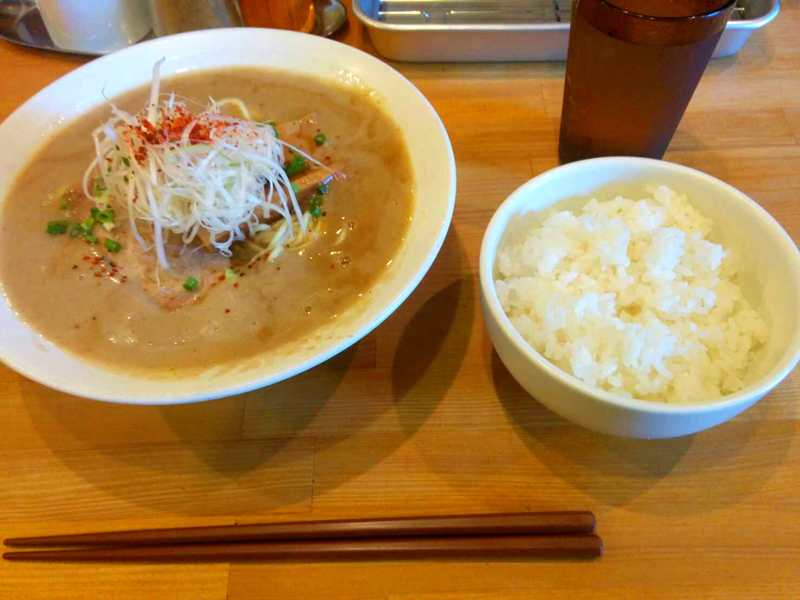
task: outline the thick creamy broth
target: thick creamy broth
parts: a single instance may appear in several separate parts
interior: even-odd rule
[[[282,344],[305,337],[356,302],[367,302],[371,286],[388,270],[408,228],[413,200],[413,174],[401,131],[367,91],[279,71],[246,68],[191,73],[162,81],[162,90],[203,102],[206,98],[240,97],[257,117],[282,123],[315,112],[337,161],[345,162],[346,179],[332,183],[324,205],[323,234],[301,253],[284,252],[272,262],[262,261],[241,269],[244,276],[218,282],[197,302],[170,312],[153,303],[140,289],[135,272],[126,272],[124,261],[98,246],[64,235],[46,235],[45,223],[64,218],[57,190],[79,181],[93,154],[91,131],[110,114],[106,105],[85,116],[50,141],[21,174],[0,209],[0,282],[11,304],[22,319],[55,344],[82,357],[108,365],[164,375],[241,362],[259,354],[277,351]],[[136,112],[145,102],[148,90],[143,88],[114,101],[122,107]],[[342,228],[349,232],[343,242],[333,245]],[[116,268],[114,279],[106,275]]]

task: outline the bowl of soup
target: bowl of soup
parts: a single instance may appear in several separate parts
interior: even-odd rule
[[[389,316],[415,288],[432,263],[446,235],[455,201],[455,165],[448,136],[434,109],[411,83],[379,60],[353,48],[321,38],[283,31],[236,29],[188,33],[144,43],[93,61],[60,79],[31,98],[0,126],[0,353],[3,362],[29,378],[65,392],[95,399],[139,404],[188,402],[217,398],[269,385],[311,368],[355,343]]]

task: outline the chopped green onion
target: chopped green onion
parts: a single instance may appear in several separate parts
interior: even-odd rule
[[[324,183],[317,187],[317,192],[323,196],[328,194],[329,192],[329,187],[325,184]]]
[[[91,207],[90,212],[91,216],[96,218],[97,216],[101,211],[96,207]]]
[[[114,213],[113,209],[109,208],[104,211],[98,211],[98,213],[93,215],[97,222],[102,223],[108,223],[114,221]]]
[[[81,222],[76,225],[84,235],[86,235],[91,234],[92,230],[92,226],[91,228],[87,223]]]
[[[291,159],[289,165],[285,168],[286,174],[290,177],[292,177],[299,174],[306,167],[307,163],[303,156],[298,154],[294,154]]]
[[[64,209],[69,209],[71,205],[68,198],[62,198],[62,199],[59,204],[59,208]]]
[[[71,238],[75,238],[84,233],[78,225],[73,224],[70,230],[69,234]]]
[[[193,277],[189,276],[185,281],[183,285],[184,289],[188,291],[192,291],[193,290],[197,287],[199,283],[197,279]]]
[[[69,227],[69,221],[51,221],[47,223],[46,229],[46,233],[53,235],[60,235],[66,233]]]
[[[292,189],[295,194],[298,194],[300,190],[299,186],[295,183],[292,183],[291,185]]]
[[[84,239],[88,242],[93,244],[99,242],[98,238],[90,233],[84,233]]]
[[[111,222],[106,222],[101,224],[106,231],[111,231],[116,228],[116,227],[115,223]]]
[[[319,217],[322,213],[321,208],[324,200],[321,196],[313,195],[310,200],[310,212],[313,217]]]
[[[90,216],[85,222],[85,225],[91,230],[97,221],[94,216]]]
[[[318,133],[314,138],[314,142],[317,146],[321,146],[325,143],[327,138],[326,138],[325,134],[321,133]]]
[[[235,278],[237,275],[235,271],[231,268],[226,268],[225,271],[225,277],[226,279]]]
[[[105,248],[111,252],[115,253],[121,251],[121,244],[111,239],[107,238],[104,242]]]
[[[107,186],[102,178],[97,178],[95,182],[94,191],[96,196],[102,196],[103,192],[107,191]]]
[[[128,158],[126,157],[122,157],[122,162],[126,167],[130,167],[130,162]]]

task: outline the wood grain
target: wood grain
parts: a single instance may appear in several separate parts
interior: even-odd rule
[[[157,514],[198,516],[228,514],[230,505],[241,507],[247,513],[261,513],[267,510],[308,511],[312,498],[313,438],[282,439],[223,442],[190,442],[178,440],[164,443],[140,443],[74,450],[19,450],[0,454],[0,477],[3,481],[0,502],[4,508],[4,519],[13,522],[81,519],[86,513],[104,519],[136,517]],[[35,501],[59,489],[59,500],[53,504]]]
[[[542,408],[513,381],[493,351],[483,325],[477,285],[477,262],[482,234],[497,205],[519,185],[555,164],[564,67],[559,63],[431,65],[393,64],[430,99],[451,135],[458,167],[458,199],[453,224],[439,257],[418,289],[382,326],[352,349],[309,372],[268,389],[209,403],[171,407],[128,407],[95,403],[52,392],[0,365],[0,531],[2,537],[214,524],[541,510],[594,510],[607,554],[597,562],[475,561],[173,566],[0,564],[1,599],[156,598],[262,599],[299,598],[408,600],[635,599],[796,598],[800,583],[800,374],[794,373],[763,401],[728,424],[687,438],[652,442],[615,439],[582,430]],[[800,0],[785,0],[778,20],[754,35],[738,55],[712,62],[666,157],[725,179],[761,203],[798,242],[800,230]],[[83,59],[46,54],[1,43],[0,48],[0,120],[45,85],[83,63]],[[373,53],[365,31],[353,20],[338,39]]]

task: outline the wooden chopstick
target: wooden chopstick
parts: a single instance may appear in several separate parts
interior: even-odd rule
[[[328,539],[432,537],[459,536],[545,535],[566,534],[587,534],[595,532],[595,516],[590,512],[575,511],[426,517],[277,523],[108,532],[5,539],[4,545],[18,547],[51,546],[145,546],[212,543],[257,542],[288,540],[323,540]]]
[[[196,544],[171,546],[96,547],[79,549],[11,552],[3,554],[4,560],[29,561],[88,561],[121,562],[232,562],[240,561],[361,560],[415,559],[430,558],[589,558],[601,556],[603,547],[601,539],[593,534],[579,535],[491,536],[403,538],[298,541],[280,541],[261,543]]]

